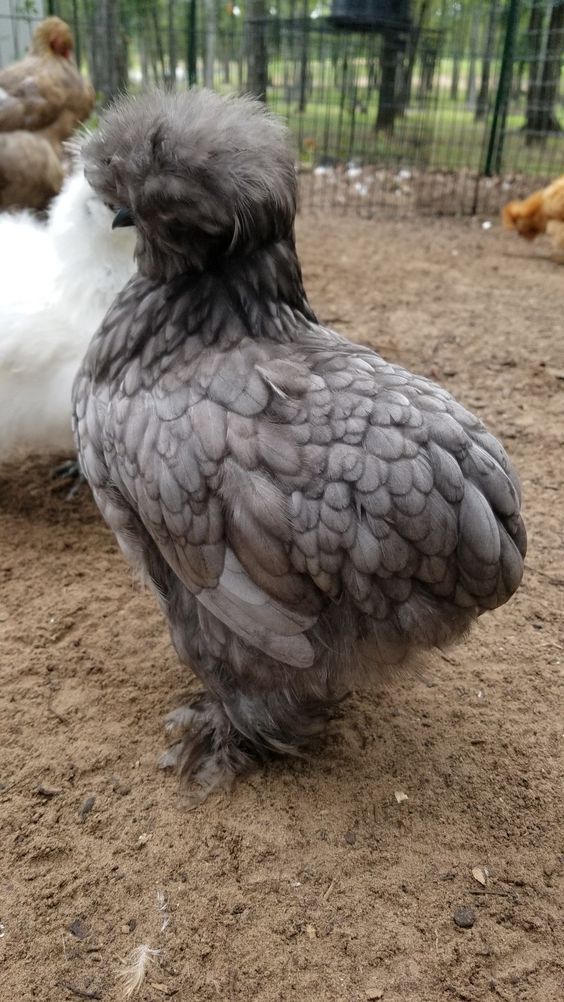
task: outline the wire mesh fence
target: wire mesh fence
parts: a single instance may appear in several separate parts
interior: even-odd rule
[[[511,197],[520,196],[564,171],[564,84],[562,58],[564,51],[564,0],[332,0],[253,0],[236,3],[211,0],[65,0],[41,3],[0,0],[0,62],[20,56],[29,39],[28,27],[47,14],[56,13],[72,24],[78,62],[92,78],[102,103],[121,89],[139,90],[154,84],[178,88],[197,82],[224,92],[250,91],[261,95],[272,109],[286,118],[295,137],[303,202],[337,210],[353,207],[367,216],[386,206],[398,211],[425,210],[440,213],[492,212]]]

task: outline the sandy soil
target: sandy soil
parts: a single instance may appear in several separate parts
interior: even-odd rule
[[[421,677],[403,677],[381,691],[355,693],[321,755],[307,763],[280,763],[239,783],[231,798],[211,798],[197,810],[187,811],[174,778],[156,770],[157,756],[164,744],[162,717],[193,683],[177,663],[153,600],[137,589],[85,490],[73,503],[49,490],[47,460],[3,468],[0,480],[1,659],[0,860],[0,995],[2,1002],[68,1002],[80,998],[117,1000],[123,997],[122,964],[139,943],[156,950],[138,998],[147,1002],[173,997],[184,1002],[432,1002],[445,1001],[555,1002],[563,998],[562,841],[559,764],[564,728],[561,712],[564,570],[562,544],[564,412],[564,270],[546,260],[547,246],[529,246],[474,221],[366,222],[308,215],[300,219],[299,238],[311,299],[325,321],[446,384],[506,442],[523,477],[530,548],[525,583],[508,607],[483,617],[470,639],[447,655],[431,656]],[[472,909],[472,928],[457,927],[460,908]]]

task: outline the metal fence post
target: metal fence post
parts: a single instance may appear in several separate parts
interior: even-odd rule
[[[509,0],[507,16],[507,22],[501,66],[487,151],[484,169],[484,175],[489,176],[500,171],[505,135],[505,125],[510,94],[514,52],[515,36],[518,23],[519,7],[519,0]]]

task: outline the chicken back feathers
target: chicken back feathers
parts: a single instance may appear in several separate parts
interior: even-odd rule
[[[518,480],[501,445],[444,390],[319,325],[305,297],[292,232],[297,187],[286,134],[256,103],[191,91],[173,98],[160,95],[120,104],[85,151],[87,176],[107,201],[129,208],[137,225],[139,273],[120,294],[92,343],[74,387],[75,427],[82,463],[98,504],[127,557],[155,589],[168,620],[176,649],[201,677],[209,695],[178,719],[187,728],[180,754],[188,772],[209,787],[248,765],[248,755],[262,749],[293,752],[306,741],[335,694],[342,694],[362,657],[372,670],[403,660],[412,649],[446,643],[464,632],[476,616],[505,602],[520,584],[526,547]],[[255,167],[273,146],[266,182]]]

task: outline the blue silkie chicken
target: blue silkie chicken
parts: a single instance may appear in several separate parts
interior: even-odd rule
[[[168,724],[181,733],[167,760],[208,790],[224,785],[268,753],[298,754],[323,727],[331,708],[360,673],[375,677],[386,666],[403,662],[419,649],[442,645],[461,636],[481,613],[507,602],[520,583],[526,546],[518,480],[500,443],[446,391],[320,325],[306,299],[293,237],[297,182],[287,130],[256,101],[195,90],[176,95],[156,94],[118,102],[84,150],[86,176],[103,201],[117,208],[114,226],[135,226],[138,272],[119,295],[92,342],[74,386],[75,429],[82,463],[99,508],[130,563],[149,583],[168,622],[175,651],[202,681],[202,695],[172,714]]]

